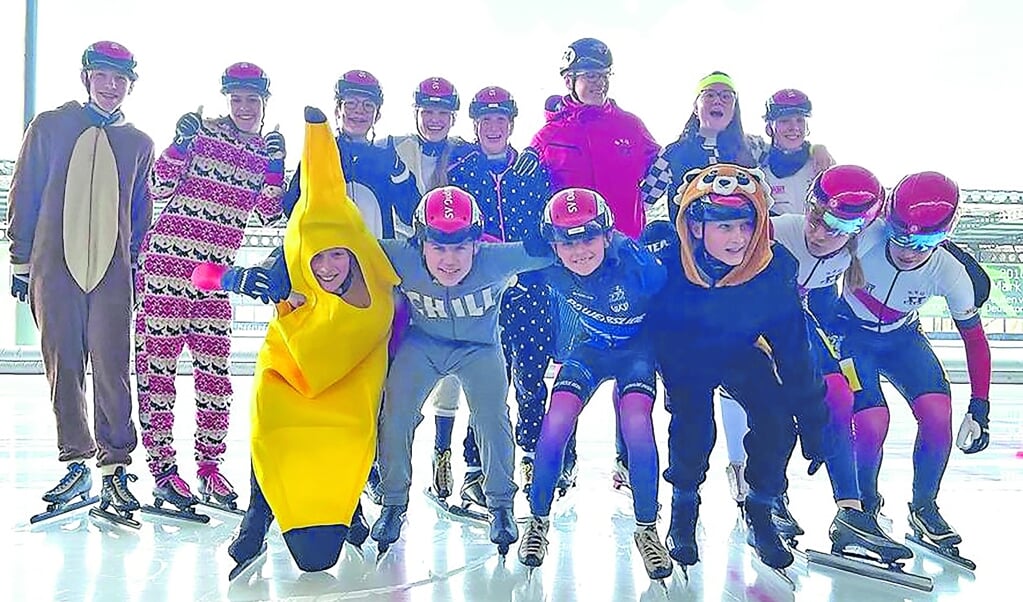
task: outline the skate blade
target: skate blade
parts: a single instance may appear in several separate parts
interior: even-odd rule
[[[93,496],[53,508],[33,516],[29,520],[29,524],[35,524],[45,520],[61,516],[90,505],[98,503],[101,499],[97,496]]]
[[[976,564],[971,560],[960,555],[958,550],[958,546],[941,547],[914,534],[907,534],[905,538],[907,542],[911,543],[929,552],[933,555],[973,572],[976,568]]]
[[[130,516],[125,516],[96,507],[89,510],[89,516],[109,521],[117,524],[135,529],[141,529],[141,523]]]
[[[141,513],[161,516],[176,519],[203,524],[209,523],[210,519],[208,515],[197,513],[194,509],[186,510],[172,510],[144,504],[141,508]]]
[[[930,578],[906,572],[898,564],[894,564],[891,568],[887,568],[874,561],[867,558],[851,558],[837,554],[808,550],[807,555],[809,563],[861,576],[880,580],[889,583],[924,592],[931,592],[933,588],[933,582]]]
[[[491,517],[489,513],[462,506],[450,505],[448,512],[451,516],[485,526],[489,526],[491,521]]]
[[[241,563],[238,563],[229,573],[228,577],[229,581],[233,581],[258,562],[264,559],[267,551],[267,545],[264,541],[260,549],[255,556]]]
[[[244,516],[246,511],[235,506],[231,506],[223,505],[212,502],[201,501],[196,505],[200,505],[206,508],[223,512],[239,516]]]

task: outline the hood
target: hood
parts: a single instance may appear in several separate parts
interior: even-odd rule
[[[381,345],[387,345],[394,308],[392,292],[400,280],[376,239],[367,228],[354,202],[348,197],[337,146],[324,114],[317,109],[306,107],[305,143],[301,160],[301,195],[288,222],[284,243],[284,253],[293,291],[304,295],[306,303],[291,312],[285,303],[280,316],[271,322],[270,328],[276,336],[268,338],[268,345],[275,341],[281,348],[272,351],[279,362],[274,367],[290,384],[307,397],[312,397],[341,379]],[[370,307],[358,308],[322,288],[312,272],[311,260],[317,253],[335,247],[347,248],[357,260],[371,297]]]
[[[681,262],[687,278],[696,285],[707,287],[711,285],[696,264],[694,253],[696,241],[689,231],[686,209],[695,201],[711,193],[726,195],[742,195],[752,203],[756,215],[751,243],[741,263],[733,268],[717,282],[715,286],[735,286],[747,282],[766,268],[772,258],[769,215],[770,195],[765,176],[762,171],[725,163],[721,163],[688,172],[683,178],[684,184],[672,200],[680,206],[675,223],[679,234]]]

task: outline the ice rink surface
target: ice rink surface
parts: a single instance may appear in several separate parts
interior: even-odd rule
[[[991,447],[980,455],[966,456],[954,448],[938,503],[944,516],[962,536],[961,552],[979,565],[974,574],[918,550],[906,570],[933,578],[934,592],[927,594],[798,563],[788,569],[796,591],[754,559],[725,479],[726,451],[720,434],[704,489],[699,531],[701,562],[691,569],[688,586],[677,571],[665,588],[648,580],[632,541],[631,499],[610,488],[613,459],[613,417],[608,386],[603,387],[582,415],[579,432],[580,482],[567,499],[556,502],[547,561],[530,579],[515,557],[517,544],[501,563],[485,528],[441,516],[421,493],[429,478],[434,425],[430,413],[416,435],[412,502],[401,540],[377,564],[375,546],[368,541],[363,556],[347,546],[338,565],[325,573],[303,574],[293,563],[276,526],[271,530],[268,555],[233,584],[226,577],[233,564],[226,551],[240,518],[210,509],[211,523],[202,525],[136,513],[142,529],[132,530],[90,518],[84,509],[31,527],[27,519],[45,508],[39,496],[58,481],[64,470],[56,460],[55,429],[45,379],[39,375],[0,375],[0,396],[5,418],[0,424],[0,555],[0,599],[22,601],[130,601],[303,600],[480,601],[484,600],[625,601],[636,600],[763,601],[1016,600],[1023,533],[1023,459],[1015,456],[1023,445],[1023,385],[993,385]],[[907,405],[890,389],[885,389],[892,401],[892,426],[886,446],[881,488],[898,540],[905,533],[915,424]],[[829,549],[827,530],[835,511],[825,474],[807,478],[799,452],[789,469],[791,509],[808,534],[800,538],[801,548]],[[234,377],[236,401],[224,471],[248,501],[248,399],[251,377]],[[180,375],[176,430],[180,471],[197,489],[192,448],[194,425],[191,378]],[[142,504],[151,503],[152,478],[146,472],[141,446],[131,468],[141,478],[131,487]],[[968,386],[953,385],[954,424],[957,429],[969,397]],[[455,431],[455,481],[461,484],[460,444],[467,416],[463,408]],[[663,468],[667,416],[660,404],[654,410]],[[660,534],[665,535],[670,489],[662,480]],[[517,513],[526,514],[526,503],[519,494]],[[370,522],[376,518],[377,508],[367,505]],[[99,473],[94,471],[94,494],[99,490]]]

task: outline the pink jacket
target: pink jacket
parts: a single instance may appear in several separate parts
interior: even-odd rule
[[[616,229],[633,239],[638,239],[645,225],[644,207],[639,191],[639,184],[661,148],[638,117],[621,109],[611,99],[601,107],[584,105],[565,95],[556,110],[547,112],[548,121],[534,137],[531,146],[537,151],[541,162],[551,172],[552,192],[569,187],[586,187],[596,190],[605,197],[614,215]]]

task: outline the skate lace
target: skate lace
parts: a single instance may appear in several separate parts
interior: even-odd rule
[[[534,471],[534,467],[532,462],[523,462],[521,466],[521,470],[522,478],[524,484],[531,484],[533,480]]]
[[[653,528],[645,528],[636,532],[635,540],[641,556],[645,565],[651,569],[659,569],[671,567],[671,560],[666,550],[659,541],[656,532]]]
[[[938,508],[936,504],[929,505],[920,507],[915,509],[915,512],[921,521],[930,528],[933,527],[942,532],[952,531],[948,524],[938,512]]]
[[[522,553],[527,556],[542,556],[546,549],[548,542],[546,535],[546,526],[542,520],[538,518],[532,518],[522,539],[521,547]]]
[[[185,481],[176,473],[172,473],[167,476],[156,481],[158,487],[168,486],[178,494],[184,497],[189,498],[193,497],[193,495],[186,481]]]
[[[453,487],[453,476],[451,466],[451,451],[448,449],[435,456],[435,462],[434,477],[437,490],[450,492]]]
[[[68,489],[86,469],[82,464],[75,463],[70,466],[68,471],[58,484],[57,489]]]
[[[123,499],[133,499],[133,496],[127,488],[127,483],[129,480],[133,482],[139,480],[136,474],[124,472],[120,476],[116,476],[112,481],[112,484],[119,497]]]
[[[221,496],[228,496],[234,493],[234,489],[232,485],[216,468],[199,477],[205,481],[207,489]]]

